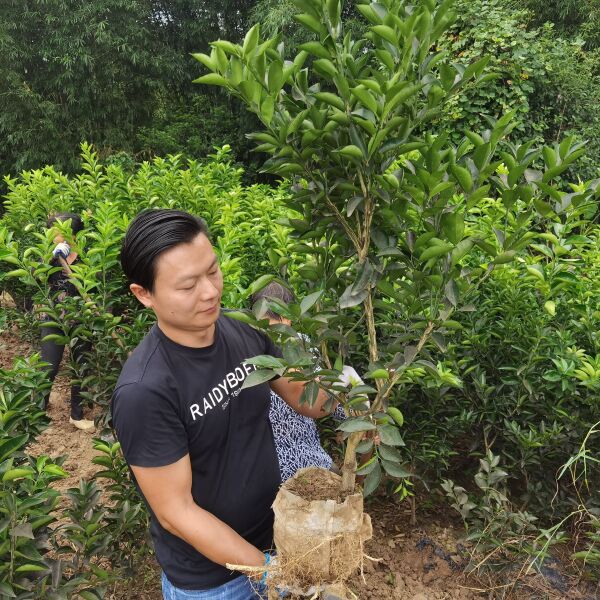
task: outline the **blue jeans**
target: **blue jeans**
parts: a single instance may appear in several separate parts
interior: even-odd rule
[[[233,580],[218,587],[206,590],[187,590],[178,588],[172,585],[163,572],[162,574],[162,588],[164,600],[266,600],[266,588],[257,582],[251,582],[244,574]]]

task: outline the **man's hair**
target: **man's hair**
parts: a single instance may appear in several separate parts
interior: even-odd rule
[[[136,283],[152,293],[154,287],[156,272],[156,261],[162,253],[178,245],[189,243],[198,235],[202,233],[208,237],[208,230],[204,221],[200,218],[179,210],[167,209],[149,209],[141,212],[133,219],[128,228],[122,245],[120,258],[123,271],[131,283]]]
[[[291,290],[277,281],[273,281],[259,291],[252,295],[251,299],[253,306],[262,298],[279,300],[287,304],[295,302],[295,296]],[[270,309],[265,312],[264,316],[273,319],[281,320],[281,316]]]
[[[79,231],[83,230],[84,226],[83,222],[79,214],[68,212],[58,212],[52,214],[48,216],[47,223],[47,228],[51,228],[55,222],[59,221],[63,223],[71,219],[71,228],[73,235],[76,235]]]

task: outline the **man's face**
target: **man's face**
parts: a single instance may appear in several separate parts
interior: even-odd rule
[[[153,293],[132,284],[132,290],[141,302],[146,306],[153,309],[157,316],[160,324],[174,330],[190,332],[198,332],[210,328],[219,317],[223,282],[223,278],[218,264],[216,255],[209,240],[205,234],[199,234],[190,243],[178,245],[160,255],[155,265],[156,273]]]

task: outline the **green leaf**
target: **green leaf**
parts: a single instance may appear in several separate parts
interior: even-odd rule
[[[0,593],[4,596],[5,596],[9,598],[16,598],[16,595],[12,587],[12,586],[7,583],[3,582],[0,582]]]
[[[391,446],[404,446],[405,444],[400,433],[398,429],[395,425],[388,424],[384,424],[377,427],[378,432],[382,443]]]
[[[398,37],[395,31],[390,27],[386,25],[376,25],[370,28],[376,35],[391,43],[394,47],[398,45]]]
[[[339,153],[345,156],[356,159],[363,159],[364,157],[363,153],[360,148],[355,145],[347,145],[339,150]]]
[[[338,430],[350,433],[362,431],[370,431],[376,429],[376,425],[372,422],[362,417],[356,418],[350,418],[344,421],[338,426]]]
[[[229,87],[229,82],[223,77],[215,73],[210,73],[193,80],[193,83],[221,86],[224,87]]]
[[[487,55],[482,58],[474,63],[470,64],[463,73],[462,78],[465,82],[472,77],[476,77],[480,75],[490,60],[491,55]]]
[[[327,9],[330,21],[333,27],[337,27],[340,21],[341,11],[340,0],[327,0]]]
[[[328,92],[318,92],[314,94],[317,99],[338,109],[344,111],[345,107],[343,100],[335,94]]]
[[[274,280],[275,276],[271,274],[266,274],[261,276],[251,284],[245,293],[246,297],[252,296],[261,290]]]
[[[320,299],[324,292],[324,290],[320,290],[310,294],[302,299],[300,306],[301,314],[303,315]]]
[[[0,463],[10,456],[15,452],[23,447],[26,443],[29,437],[28,434],[24,434],[17,436],[0,441]]]
[[[212,47],[221,49],[225,52],[233,55],[237,55],[241,54],[241,47],[226,40],[218,40],[211,43]]]
[[[259,32],[260,28],[259,24],[256,24],[246,33],[242,47],[243,54],[246,55],[255,49],[258,43],[259,39]]]
[[[273,97],[267,96],[262,103],[260,109],[261,113],[261,117],[263,121],[267,126],[270,124],[273,117],[275,103]]]
[[[404,88],[394,95],[389,101],[384,104],[383,116],[384,120],[386,116],[400,104],[405,102],[417,92],[421,89],[421,85],[411,85]]]
[[[16,277],[20,277],[27,276],[28,274],[27,270],[23,269],[17,269],[8,272],[3,275],[6,277],[10,277],[8,278]]]
[[[379,368],[364,375],[365,378],[374,379],[389,379],[389,373],[386,369],[382,368]]]
[[[368,474],[364,482],[363,493],[365,497],[369,495],[375,491],[379,485],[382,475],[382,471],[378,462],[373,470]]]
[[[55,334],[51,334],[47,335],[42,338],[42,342],[52,341],[60,345],[68,345],[70,340],[67,336]]]
[[[318,34],[324,33],[325,29],[322,23],[318,19],[311,15],[307,13],[303,13],[294,15],[294,19],[301,23],[304,27],[309,29]]]
[[[458,244],[462,240],[464,232],[464,215],[460,212],[453,212],[449,213],[444,213],[441,218],[441,224],[442,230],[446,238],[454,245]]]
[[[68,473],[61,468],[60,466],[53,464],[48,464],[50,465],[45,465],[43,469],[43,472],[53,475],[61,477],[68,477]]]
[[[21,537],[29,539],[35,539],[35,535],[33,533],[32,523],[22,523],[17,525],[12,529],[10,533],[12,537]],[[52,517],[49,518],[52,519]]]
[[[373,9],[371,6],[364,4],[356,4],[356,7],[361,14],[371,23],[380,24],[382,20]]]
[[[270,93],[278,93],[281,89],[284,83],[283,70],[282,64],[278,61],[274,61],[270,66],[268,72],[268,86]]]
[[[284,365],[280,359],[269,355],[260,355],[245,360],[245,362],[264,369],[283,369]]]
[[[506,264],[511,262],[515,259],[516,253],[515,251],[507,251],[500,254],[494,258],[493,263],[497,265],[502,264]]]
[[[223,315],[229,318],[246,323],[252,325],[256,325],[257,319],[252,315],[242,311],[224,311]]]
[[[451,168],[452,173],[459,183],[463,190],[467,193],[472,189],[473,185],[473,180],[471,174],[469,170],[463,167],[454,164]]]
[[[101,600],[102,597],[95,592],[93,591],[87,590],[83,590],[78,593],[78,597],[79,596],[85,600]]]
[[[313,67],[315,71],[327,78],[332,78],[336,76],[338,72],[331,60],[323,58],[319,58],[313,62]]]
[[[378,452],[380,456],[384,459],[388,461],[395,462],[402,462],[403,458],[399,450],[391,446],[387,446],[381,443],[378,447]]]
[[[33,469],[29,468],[14,468],[16,469],[11,469],[5,472],[2,478],[2,482],[12,481],[18,479],[27,478],[31,478],[35,473]]]
[[[400,428],[401,427],[402,427],[404,423],[404,418],[402,413],[398,408],[394,407],[388,407],[387,411],[386,411],[388,415],[390,415]]]
[[[45,565],[36,564],[28,563],[19,567],[15,569],[15,572],[24,573],[33,572],[48,571],[48,567]]]
[[[316,41],[311,41],[301,44],[299,47],[299,49],[314,55],[319,58],[331,59],[331,53],[320,43]]]
[[[378,466],[378,461],[377,456],[373,456],[365,463],[360,465],[356,471],[356,474],[360,476],[369,474],[371,472]]]
[[[388,474],[393,477],[400,478],[408,478],[412,476],[412,474],[397,464],[397,463],[385,460],[381,461],[383,467]]]
[[[557,157],[556,153],[553,149],[548,146],[543,146],[542,152],[546,166],[549,169],[554,168],[557,164]]]
[[[259,385],[272,380],[277,374],[273,370],[269,369],[258,369],[249,374],[245,379],[241,388],[242,390],[247,389],[254,386]]]
[[[527,265],[526,268],[527,272],[535,278],[541,281],[545,281],[546,278],[544,269],[541,265],[537,264]]]
[[[358,445],[355,451],[359,454],[364,454],[368,452],[372,451],[374,445],[373,440],[369,439],[365,440],[362,440]]]
[[[422,261],[426,261],[432,258],[436,258],[449,252],[453,247],[453,245],[449,243],[445,243],[437,245],[431,245],[423,251],[420,257]]]
[[[359,86],[351,89],[352,95],[359,100],[360,103],[374,114],[377,114],[378,110],[378,105],[376,100],[371,94],[369,90],[363,86]]]
[[[202,53],[192,53],[192,57],[203,64],[212,71],[217,71],[217,66],[215,62],[211,57],[206,54]]]

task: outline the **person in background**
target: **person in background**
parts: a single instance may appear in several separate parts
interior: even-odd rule
[[[79,215],[67,212],[59,212],[49,216],[47,223],[49,230],[58,221],[62,223],[70,220],[71,228],[71,234],[66,238],[56,229],[54,240],[54,247],[50,264],[60,269],[51,274],[48,279],[51,295],[55,303],[59,304],[65,297],[78,295],[77,289],[70,280],[71,271],[70,267],[78,262],[80,258],[75,245],[75,235],[83,229],[83,222]],[[48,363],[47,370],[50,381],[54,381],[58,372],[63,355],[65,346],[53,340],[44,340],[45,336],[53,335],[65,336],[65,332],[56,326],[44,325],[42,321],[41,330],[41,357],[44,362]],[[83,409],[83,399],[81,395],[81,388],[79,384],[71,384],[70,411],[70,423],[82,431],[91,432],[95,430],[94,422],[84,418]],[[85,355],[91,348],[89,343],[78,340],[71,348],[72,358],[75,362],[81,365],[85,359]],[[49,402],[50,389],[44,403],[46,409]],[[43,320],[49,322],[47,317]]]
[[[269,415],[275,443],[282,483],[294,475],[299,469],[313,466],[328,469],[339,472],[331,457],[322,447],[318,429],[314,419],[301,415],[289,407],[272,389]],[[277,282],[272,282],[251,297],[254,305],[261,299],[276,299],[288,304],[295,302],[294,294],[283,285]],[[272,324],[282,322],[286,324],[291,324],[289,320],[283,318],[269,308],[264,316],[268,318]],[[343,408],[340,404],[333,414],[333,418],[340,421],[347,418]],[[354,379],[360,379],[353,369]]]

